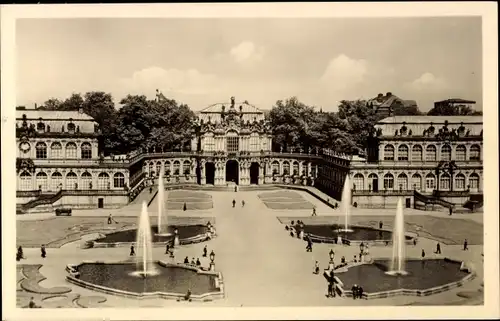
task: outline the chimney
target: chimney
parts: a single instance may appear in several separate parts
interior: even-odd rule
[[[378,98],[382,98],[383,96],[382,92],[381,94],[380,92],[377,97]]]
[[[387,92],[386,95],[388,97],[392,96],[392,93],[391,92]]]
[[[35,103],[34,106],[35,110],[38,108],[37,103]]]

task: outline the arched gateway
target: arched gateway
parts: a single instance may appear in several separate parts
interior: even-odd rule
[[[232,182],[236,184],[239,184],[239,165],[238,161],[234,160],[228,160],[226,164],[226,182]]]

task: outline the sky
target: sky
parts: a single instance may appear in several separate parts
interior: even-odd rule
[[[143,94],[153,99],[157,88],[167,97],[189,105],[195,111],[216,103],[229,101],[232,95],[238,101],[246,100],[262,109],[270,109],[276,101],[294,96],[304,103],[328,111],[336,111],[340,100],[370,99],[381,93],[391,92],[401,98],[415,100],[422,111],[431,109],[434,101],[451,98],[463,98],[477,101],[476,109],[482,109],[482,48],[481,17],[439,17],[431,18],[262,18],[231,19],[225,18],[133,19],[106,18],[92,19],[18,19],[16,27],[17,104],[30,108],[51,98],[65,99],[72,94],[97,90],[111,93],[117,103],[128,94]]]

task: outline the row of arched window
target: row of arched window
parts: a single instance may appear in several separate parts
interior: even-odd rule
[[[417,173],[412,175],[410,181],[407,174],[403,173],[399,174],[395,179],[394,174],[388,173],[383,176],[383,190],[419,190],[432,191],[437,188],[437,180],[435,175],[431,173],[427,174],[424,181],[421,175]],[[468,177],[468,183],[466,186],[466,177],[462,172],[455,175],[452,182],[450,175],[446,173],[442,173],[439,177],[439,190],[450,190],[453,182],[453,190],[457,191],[470,189],[473,190],[479,190],[479,175],[476,173],[471,173]],[[358,190],[368,190],[373,191],[379,189],[379,178],[377,174],[373,173],[368,175],[368,185],[366,189],[365,184],[365,178],[363,174],[358,173],[353,176],[353,189]]]
[[[70,172],[63,178],[63,174],[59,172],[52,173],[49,181],[49,176],[44,172],[38,172],[35,176],[35,186],[33,186],[33,177],[29,172],[23,171],[20,175],[20,190],[25,191],[41,189],[43,191],[55,191],[61,189],[63,186],[63,181],[64,179],[64,189],[69,190],[83,189],[84,190],[92,189],[105,190],[111,188],[111,179],[109,173],[101,172],[97,178],[97,186],[92,186],[93,179],[92,174],[86,171],[81,174],[79,181],[77,173]],[[118,172],[113,175],[113,188],[123,188],[125,185],[125,174]]]
[[[394,145],[389,144],[384,146],[384,152],[383,159],[390,161],[398,160],[399,161],[407,161],[411,159],[413,161],[424,161],[423,149],[421,145],[415,145],[412,147],[411,154],[407,145],[399,145],[396,156]],[[467,160],[467,149],[465,145],[458,145],[455,149],[455,155],[454,160],[458,161],[475,160],[480,161],[480,154],[481,150],[479,145],[470,145],[469,156]],[[435,145],[427,145],[425,152],[425,161],[437,161],[437,149]],[[445,145],[441,147],[440,160],[445,161],[451,161],[452,157],[452,147],[449,145]]]
[[[272,174],[281,175],[302,175],[304,170],[305,170],[307,175],[306,165],[302,165],[302,172],[300,169],[300,165],[298,161],[288,162],[290,161],[283,161],[280,165],[280,162],[276,160],[271,163],[271,168]],[[311,176],[315,177],[316,175],[316,168],[315,166],[311,166]]]
[[[77,147],[76,143],[72,142],[65,143],[64,150],[62,144],[58,142],[53,142],[50,146],[50,158],[55,159],[75,159],[78,157],[77,152]],[[36,159],[45,159],[49,157],[47,144],[43,142],[38,142],[35,147],[36,151]],[[90,143],[85,142],[80,145],[80,157],[83,159],[92,159],[92,147]]]
[[[190,174],[191,168],[191,163],[189,160],[185,160],[182,164],[182,173],[181,170],[181,163],[178,159],[173,162],[173,169],[170,161],[165,161],[164,163],[161,161],[154,162],[150,162],[147,167],[148,173],[150,176],[154,172],[157,177],[160,172],[163,163],[165,167],[165,175],[177,175]]]

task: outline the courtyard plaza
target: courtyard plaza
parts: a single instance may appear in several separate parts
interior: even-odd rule
[[[292,220],[301,219],[305,224],[340,223],[344,221],[341,202],[338,209],[333,209],[318,198],[328,199],[325,195],[313,188],[316,197],[303,191],[291,191],[278,189],[271,191],[246,191],[232,192],[206,191],[200,192],[211,196],[212,208],[206,209],[168,210],[170,224],[183,223],[205,223],[209,220],[215,224],[217,236],[210,241],[176,247],[174,262],[181,262],[186,258],[200,258],[203,267],[208,267],[210,259],[201,257],[204,246],[215,252],[215,270],[222,273],[225,298],[207,302],[178,302],[174,300],[154,299],[137,300],[92,291],[66,282],[66,264],[77,264],[86,260],[124,261],[130,260],[128,247],[82,249],[82,244],[96,231],[135,226],[142,201],[150,202],[155,192],[143,191],[134,202],[120,209],[73,210],[73,217],[56,217],[52,214],[30,214],[17,217],[17,246],[23,246],[25,258],[18,265],[41,264],[40,272],[46,279],[38,283],[45,288],[66,287],[72,290],[66,297],[71,299],[73,295],[80,295],[88,307],[126,307],[199,306],[239,307],[266,306],[280,306],[433,305],[481,304],[483,300],[482,292],[483,272],[482,254],[483,250],[482,213],[449,215],[445,212],[425,212],[405,208],[406,231],[419,234],[417,246],[410,245],[406,247],[407,258],[420,258],[421,250],[425,249],[427,258],[450,258],[470,262],[477,272],[477,277],[460,287],[441,293],[425,297],[399,296],[385,299],[357,300],[342,297],[326,298],[327,284],[323,275],[312,274],[315,261],[319,261],[321,270],[327,268],[331,248],[335,253],[335,263],[339,263],[343,255],[349,261],[359,254],[359,247],[330,244],[314,244],[312,252],[305,252],[306,242],[290,236],[284,227]],[[391,229],[396,209],[364,209],[352,208],[351,223],[375,226],[381,221],[386,229]],[[370,257],[392,257],[392,246],[371,246]],[[163,247],[155,247],[152,252],[155,260],[171,261]],[[152,225],[156,222],[157,205],[155,197],[149,207]],[[42,301],[34,294],[36,303],[44,307],[53,307],[58,304],[50,300]],[[283,200],[279,210],[270,209],[268,200],[278,204],[281,198],[294,200]],[[47,244],[47,259],[40,258],[40,244]],[[434,254],[437,240],[441,243],[442,255]],[[110,213],[117,222],[111,225],[106,224]],[[469,250],[463,252],[463,241],[468,238]],[[27,304],[25,299],[17,302],[19,307]],[[317,216],[312,217],[312,207],[316,208]],[[295,207],[289,203],[304,203]],[[234,209],[232,204],[233,198],[237,202]],[[186,194],[186,203],[192,195]]]

